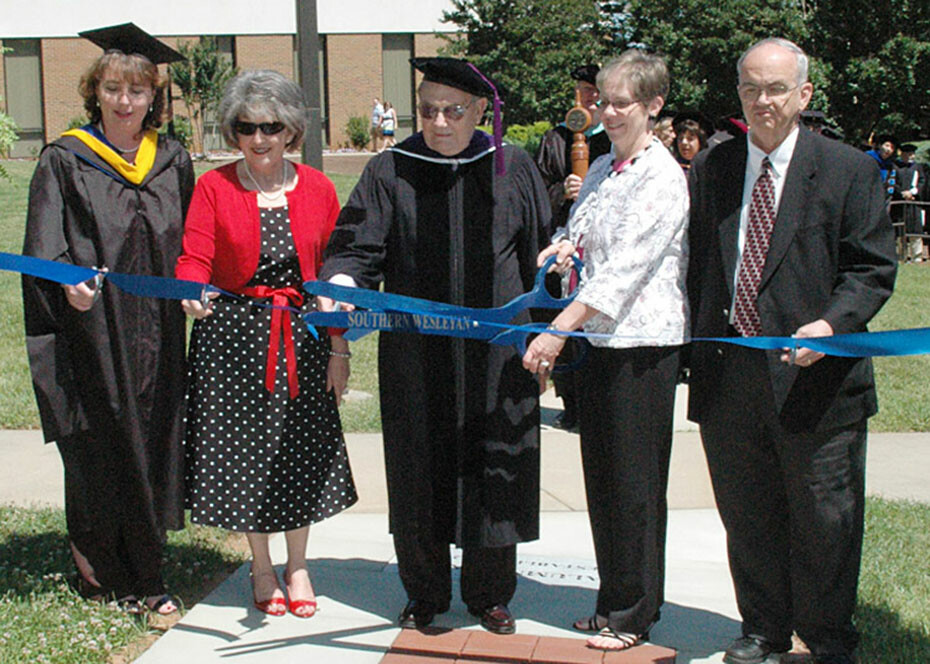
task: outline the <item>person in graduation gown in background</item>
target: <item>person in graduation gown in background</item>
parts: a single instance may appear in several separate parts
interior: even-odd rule
[[[557,126],[545,133],[541,142],[536,162],[542,174],[549,196],[552,212],[550,235],[555,234],[556,230],[566,225],[572,205],[577,200],[582,184],[582,178],[572,173],[572,161],[571,156],[574,133],[561,121]],[[575,91],[580,93],[582,107],[591,114],[592,124],[584,133],[589,152],[589,164],[603,154],[610,152],[611,142],[600,121],[599,96],[596,80],[600,67],[596,64],[587,64],[574,68],[569,75],[575,82]]]
[[[22,278],[27,349],[45,440],[57,442],[65,472],[65,503],[69,539],[78,571],[77,586],[86,596],[115,597],[127,612],[137,613],[147,609],[163,614],[177,612],[177,602],[166,594],[161,572],[166,530],[183,528],[182,445],[185,321],[176,301],[127,295],[113,286],[65,286],[29,276]],[[190,156],[177,141],[157,134],[166,105],[165,79],[155,65],[182,57],[132,24],[81,34],[107,50],[87,70],[78,86],[91,122],[44,147],[31,183],[23,254],[86,267],[105,267],[114,272],[170,277],[180,251],[184,216],[193,191],[194,177]]]
[[[516,588],[516,543],[538,538],[539,480],[539,411],[537,382],[522,366],[515,349],[474,340],[401,333],[381,333],[379,341],[380,392],[390,517],[400,576],[409,600],[398,618],[402,627],[423,627],[449,608],[451,591],[449,543],[463,547],[461,590],[464,603],[490,632],[513,633],[516,625],[507,605]],[[471,307],[497,307],[533,287],[538,249],[547,239],[550,208],[544,185],[530,156],[514,146],[495,147],[499,140],[475,129],[495,91],[491,82],[466,61],[449,58],[413,58],[410,63],[426,75],[418,91],[422,130],[370,161],[340,215],[325,253],[320,279],[376,290],[383,281],[384,291]],[[331,309],[332,301],[321,297],[320,308]]]

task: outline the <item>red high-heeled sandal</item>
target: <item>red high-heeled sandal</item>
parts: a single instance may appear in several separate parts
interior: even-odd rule
[[[285,571],[284,577],[285,583],[288,589],[289,605],[290,612],[295,616],[301,618],[310,618],[317,612],[318,606],[316,599],[293,599],[289,586],[290,584],[290,576],[288,571]]]
[[[288,610],[288,603],[286,597],[272,597],[268,600],[260,601],[255,598],[255,577],[251,570],[249,575],[252,589],[253,601],[253,605],[259,610],[269,615],[276,616],[282,616],[286,614]],[[276,584],[278,579],[275,574]]]

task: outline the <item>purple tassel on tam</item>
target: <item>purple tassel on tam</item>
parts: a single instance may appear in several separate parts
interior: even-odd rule
[[[504,175],[506,171],[504,163],[504,157],[502,149],[502,115],[501,111],[502,103],[495,85],[486,77],[480,71],[476,66],[471,63],[467,63],[470,68],[490,87],[493,92],[493,139],[495,147],[495,171],[497,175]]]

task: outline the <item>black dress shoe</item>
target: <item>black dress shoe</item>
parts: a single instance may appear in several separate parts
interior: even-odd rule
[[[398,616],[398,623],[401,628],[410,629],[420,628],[428,626],[433,620],[437,613],[443,613],[446,609],[442,609],[433,603],[428,601],[418,600],[409,600],[404,608]]]
[[[745,636],[735,640],[727,649],[723,659],[726,664],[762,664],[767,661],[770,654],[777,653],[782,653],[788,650],[788,647],[779,647],[772,642],[758,636]]]
[[[506,604],[496,604],[480,609],[475,609],[469,606],[469,612],[473,615],[479,617],[481,626],[488,631],[497,634],[513,634],[515,631],[515,621],[509,609]]]

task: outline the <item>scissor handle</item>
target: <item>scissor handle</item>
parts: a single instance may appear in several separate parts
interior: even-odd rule
[[[577,289],[577,284],[575,289],[564,297],[556,298],[550,295],[545,287],[545,279],[550,269],[557,259],[556,255],[550,255],[538,271],[536,276],[532,292],[532,302],[531,306],[537,308],[562,308],[568,304],[574,299]],[[572,257],[572,268],[580,280],[583,263],[578,257],[573,255]]]

